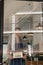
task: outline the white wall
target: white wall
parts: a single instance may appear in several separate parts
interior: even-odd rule
[[[39,51],[42,51],[43,50],[42,47],[42,33],[35,33],[33,36],[33,46],[35,46],[37,44],[39,44]],[[38,47],[36,47],[36,48],[37,48]]]

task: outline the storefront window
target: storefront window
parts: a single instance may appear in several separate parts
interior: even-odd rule
[[[30,2],[24,1],[26,2],[22,1],[4,1],[5,5],[4,3],[4,28],[3,35],[4,39],[2,40],[4,40],[3,44],[5,42],[6,43],[7,40],[7,44],[4,44],[3,45],[3,60],[7,62],[8,65],[11,65],[9,63],[9,59],[7,55],[7,58],[6,56],[8,52],[14,57],[12,58],[16,57],[17,58],[21,56],[22,57],[23,57],[23,54],[26,55],[26,65],[30,65],[28,64],[32,65],[32,64],[36,65],[34,64],[38,65],[42,62],[40,61],[43,61],[43,40],[42,42],[43,38],[43,34],[42,31],[43,33],[42,27],[43,29],[42,22],[42,3],[40,2],[36,2],[32,1],[34,2]],[[20,43],[20,45],[18,44],[16,43]],[[12,3],[12,7],[11,5]],[[6,61],[7,59],[8,61]],[[20,54],[21,52],[21,55]]]

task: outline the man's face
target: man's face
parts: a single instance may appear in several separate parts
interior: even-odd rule
[[[21,33],[16,33],[16,35],[21,36]],[[16,31],[21,31],[18,29],[16,29]]]

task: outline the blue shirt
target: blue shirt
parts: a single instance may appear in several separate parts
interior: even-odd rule
[[[23,44],[21,43],[17,43],[19,44],[15,44],[15,50],[23,49]]]

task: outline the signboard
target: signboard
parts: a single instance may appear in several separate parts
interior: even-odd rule
[[[23,52],[13,52],[13,58],[23,58]]]

